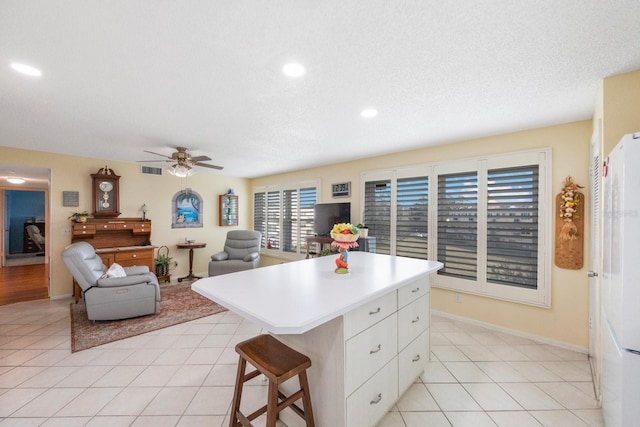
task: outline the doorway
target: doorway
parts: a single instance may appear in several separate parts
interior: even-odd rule
[[[0,305],[11,304],[17,302],[48,298],[50,294],[49,231],[49,191],[50,169],[10,166],[11,175],[19,175],[25,180],[24,184],[10,185],[2,175],[6,167],[0,165]]]

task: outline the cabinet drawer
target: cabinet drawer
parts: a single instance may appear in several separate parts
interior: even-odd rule
[[[404,393],[424,370],[429,359],[429,340],[430,328],[423,332],[403,350],[400,353],[398,357],[399,385],[399,396]]]
[[[377,423],[395,403],[398,398],[398,370],[397,357],[395,357],[374,376],[348,398],[346,403],[347,421],[346,425],[349,427],[370,427],[376,425]]]
[[[398,341],[399,351],[406,347],[412,341],[422,332],[429,327],[430,300],[427,294],[398,311]]]
[[[104,223],[102,224],[96,225],[96,229],[98,229],[101,231],[111,231],[116,230],[116,224],[110,223]]]
[[[95,225],[83,224],[74,224],[73,227],[73,235],[93,235],[97,232],[96,231]]]
[[[136,234],[150,234],[151,232],[151,224],[149,223],[138,223],[133,225],[133,233]]]
[[[116,252],[114,258],[115,258],[115,262],[123,266],[132,266],[136,265],[140,266],[145,265],[150,265],[153,258],[153,250],[151,249],[149,250],[128,251],[124,252]]]
[[[394,291],[344,315],[344,328],[345,338],[347,339],[359,333],[377,322],[378,322],[397,311],[397,292]]]
[[[118,230],[132,230],[134,227],[134,225],[130,223],[115,223],[115,229]]]
[[[397,344],[397,314],[393,313],[382,321],[348,340],[345,346],[345,394],[348,396],[384,365],[397,355],[398,351]]]
[[[398,308],[401,308],[414,301],[422,296],[427,294],[430,290],[430,283],[431,275],[417,280],[399,289],[398,290]]]

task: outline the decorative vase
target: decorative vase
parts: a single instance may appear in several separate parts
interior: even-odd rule
[[[369,237],[368,236],[368,228],[360,228],[360,237],[365,238]]]

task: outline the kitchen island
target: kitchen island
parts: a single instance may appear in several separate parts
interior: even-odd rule
[[[202,279],[192,284],[192,289],[256,324],[288,345],[310,357],[312,361],[309,378],[316,422],[318,426],[351,427],[375,425],[422,372],[429,357],[430,277],[444,265],[438,262],[352,251],[349,256],[349,274],[334,274],[334,257],[323,257],[282,264]],[[300,424],[300,419],[285,412],[280,413],[283,421],[292,427]]]

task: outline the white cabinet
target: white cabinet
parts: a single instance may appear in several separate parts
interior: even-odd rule
[[[376,425],[379,420],[383,417],[398,399],[398,370],[397,357],[394,357],[391,361],[384,366],[378,373],[367,381],[355,392],[347,398],[347,421],[346,426],[351,427],[370,427]]]
[[[368,427],[376,424],[423,371],[429,358],[430,288],[429,278],[425,277],[410,283],[344,316],[345,358],[345,394],[347,398],[346,410],[348,427]]]

